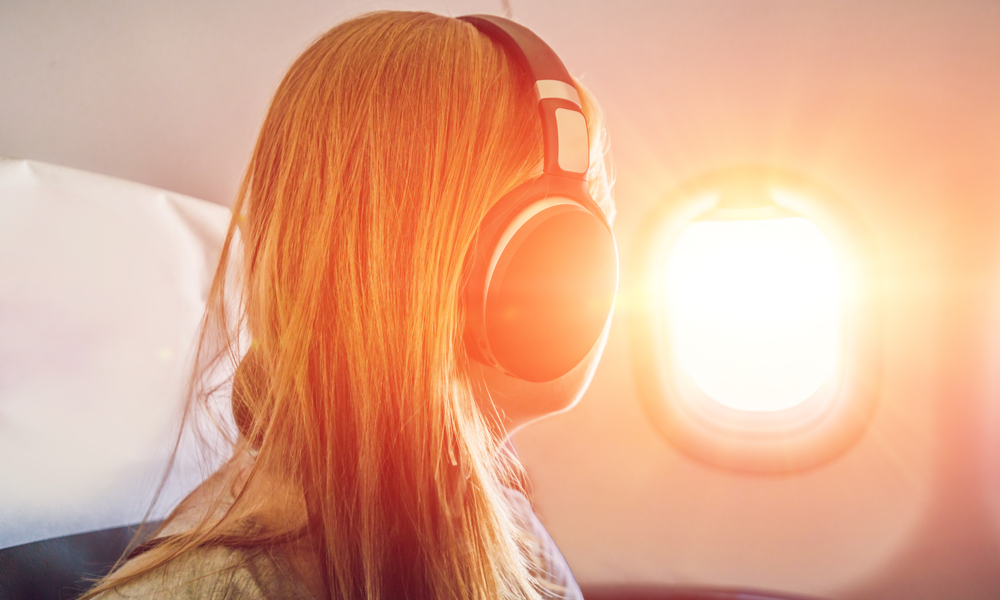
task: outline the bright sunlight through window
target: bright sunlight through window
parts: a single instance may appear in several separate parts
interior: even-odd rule
[[[831,242],[810,219],[797,217],[750,220],[704,220],[692,222],[680,234],[667,259],[665,285],[667,319],[674,356],[704,393],[720,404],[736,410],[760,412],[778,411],[799,405],[813,395],[834,372],[842,339],[842,298],[840,274]]]

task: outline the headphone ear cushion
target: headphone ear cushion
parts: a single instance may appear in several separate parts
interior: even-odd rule
[[[516,376],[532,382],[550,381],[568,372],[583,360],[599,338],[613,306],[617,283],[617,254],[613,237],[603,222],[579,205],[566,205],[538,214],[523,225],[504,248],[495,268],[486,294],[485,327],[492,353],[502,368]]]

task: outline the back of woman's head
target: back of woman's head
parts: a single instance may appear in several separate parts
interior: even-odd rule
[[[329,595],[346,598],[497,598],[534,596],[535,590],[524,559],[526,539],[515,525],[501,487],[516,463],[499,450],[496,415],[476,407],[462,342],[465,259],[482,216],[505,192],[541,172],[543,140],[531,81],[501,49],[467,23],[433,14],[384,12],[365,15],[329,30],[296,60],[274,94],[237,201],[225,251],[210,295],[192,397],[195,403],[209,393],[196,385],[224,357],[210,348],[236,348],[244,326],[252,341],[244,363],[240,411],[245,434],[236,445],[236,456],[250,450],[257,456],[249,470],[228,483],[236,501],[220,510],[206,510],[200,523],[147,561],[151,565],[226,535],[245,534],[276,539],[304,526]],[[608,182],[603,160],[603,134],[593,102],[583,93],[592,138],[591,189],[598,202],[608,202]],[[238,281],[241,311],[237,327],[226,316],[227,281]],[[238,280],[226,272],[241,263]]]
[[[344,596],[392,597],[407,589],[451,598],[503,590],[505,563],[517,548],[506,548],[505,522],[495,514],[499,505],[488,437],[460,380],[462,352],[459,304],[464,254],[490,201],[532,174],[541,162],[540,126],[533,114],[531,87],[496,48],[467,24],[433,15],[380,13],[345,23],[326,34],[295,62],[277,91],[253,156],[242,206],[247,323],[270,392],[256,397],[271,404],[250,409],[262,440],[258,461],[293,469],[305,489],[313,533],[332,587]]]

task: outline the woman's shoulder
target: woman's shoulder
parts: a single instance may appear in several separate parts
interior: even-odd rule
[[[511,506],[517,524],[528,537],[528,556],[534,577],[543,588],[544,597],[554,599],[583,600],[582,593],[568,564],[558,547],[535,513],[530,502],[522,492],[505,487],[504,492]]]
[[[119,600],[123,598],[151,598],[220,600],[227,599],[272,600],[312,597],[300,578],[281,555],[264,548],[240,548],[224,546],[209,546],[191,550],[129,582],[96,596],[96,600]]]

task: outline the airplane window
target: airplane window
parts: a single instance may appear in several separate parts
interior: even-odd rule
[[[821,230],[807,218],[789,216],[776,218],[741,220],[699,220],[682,229],[667,258],[664,295],[667,313],[665,320],[677,360],[709,398],[734,410],[767,412],[786,410],[807,401],[833,373],[838,354],[842,322],[840,277],[833,247]]]
[[[807,468],[836,457],[853,444],[865,430],[878,393],[881,370],[881,303],[878,261],[866,229],[851,207],[835,192],[797,173],[760,166],[717,171],[682,185],[656,206],[637,233],[636,263],[626,284],[638,386],[653,422],[674,446],[696,459],[729,469],[758,472],[786,472]]]

